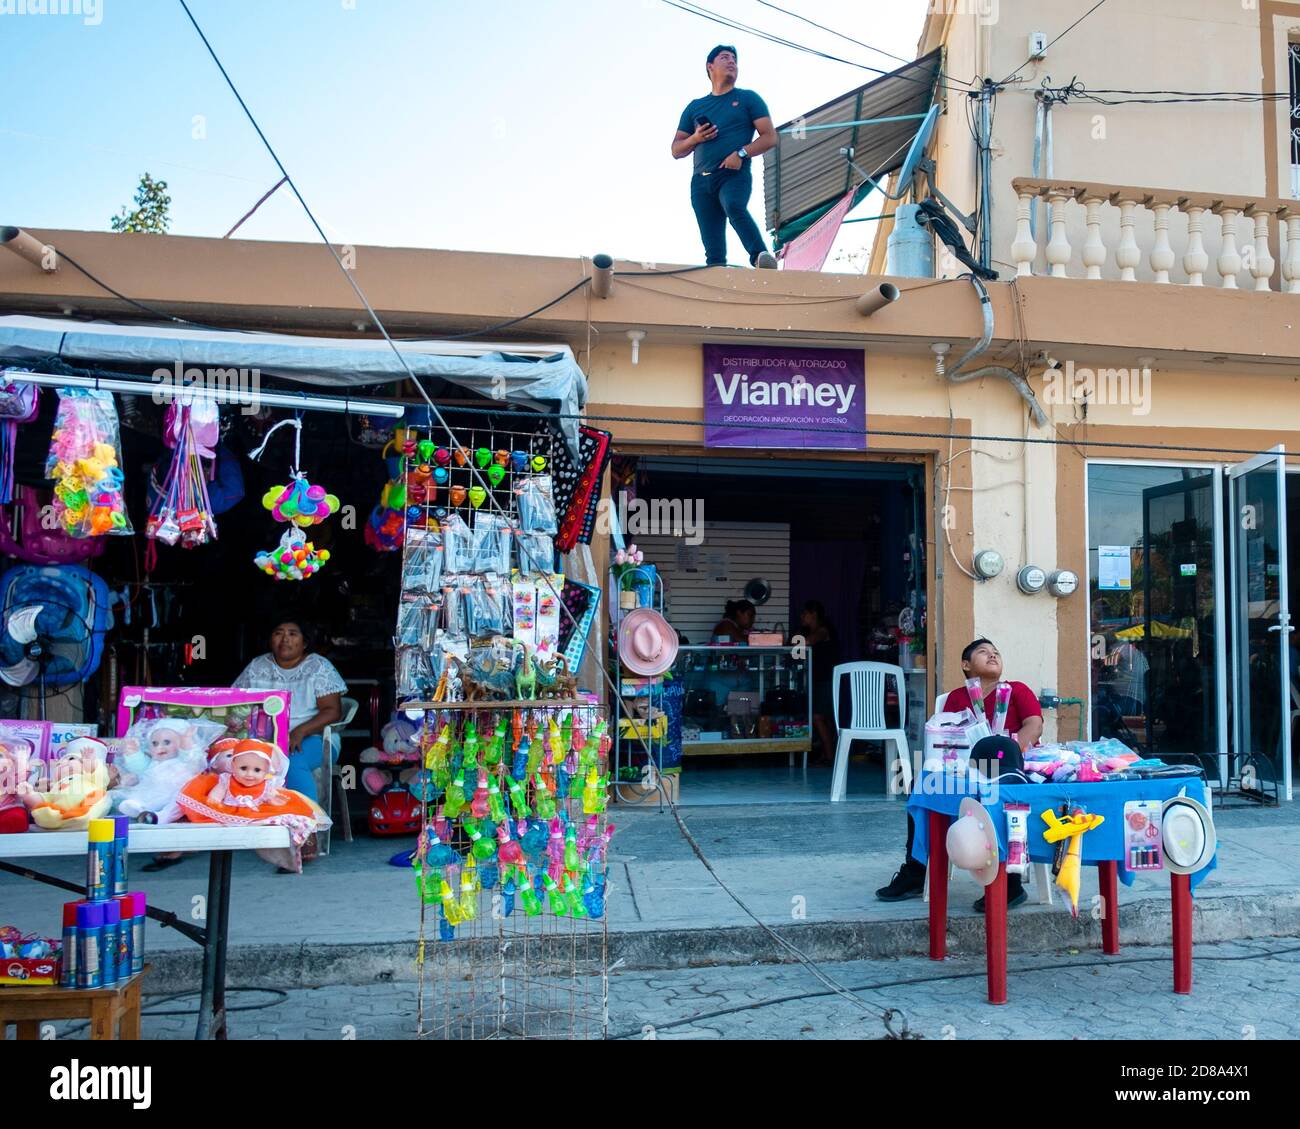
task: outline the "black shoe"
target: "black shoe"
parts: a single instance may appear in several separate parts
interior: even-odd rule
[[[917,870],[905,865],[898,870],[889,884],[877,890],[874,895],[882,901],[897,901],[921,896],[924,890],[925,874],[924,869]]]
[[[1008,909],[1019,905],[1025,902],[1029,897],[1022,884],[1017,890],[1008,889],[1007,905]],[[977,913],[983,913],[985,909],[985,897],[980,897],[974,904],[974,908]]]

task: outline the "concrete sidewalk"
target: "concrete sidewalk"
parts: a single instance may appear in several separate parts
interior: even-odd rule
[[[836,804],[683,808],[683,819],[720,876],[762,920],[815,959],[833,961],[924,955],[927,945],[926,904],[919,899],[885,905],[872,896],[901,862],[906,813],[901,803],[875,799]],[[308,987],[413,978],[419,908],[411,871],[388,866],[387,858],[411,841],[361,838],[350,845],[336,840],[331,856],[310,864],[302,876],[280,875],[250,853],[235,856],[228,982],[248,986]],[[671,813],[615,806],[608,911],[610,959],[634,970],[786,960],[789,956],[720,887],[683,838]],[[1220,865],[1198,889],[1194,925],[1197,943],[1300,934],[1300,804],[1270,809],[1216,809]],[[1087,912],[1097,891],[1095,868],[1085,867],[1078,922],[1061,905],[1028,904],[1012,911],[1009,939],[1013,952],[1041,952],[1100,947],[1100,925]],[[1168,876],[1162,872],[1120,890],[1121,940],[1125,945],[1170,943]],[[152,904],[201,921],[207,881],[206,856],[194,856],[156,876],[139,871],[144,857],[133,858],[132,889],[145,889]],[[65,892],[0,873],[0,924],[57,932]],[[181,935],[150,922],[148,942],[155,990],[183,990],[197,982],[198,949]],[[983,919],[970,906],[981,890],[959,871],[950,890],[949,943],[953,955],[976,955],[983,950]],[[78,882],[85,872],[79,859],[31,860],[33,868]]]

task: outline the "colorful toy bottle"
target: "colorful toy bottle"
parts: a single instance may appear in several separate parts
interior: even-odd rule
[[[520,780],[527,776],[530,751],[530,741],[526,734],[517,743],[511,770],[511,775]]]
[[[472,717],[466,721],[462,735],[462,744],[463,756],[466,763],[476,763],[478,758],[479,744],[479,739],[474,721]]]
[[[488,814],[493,821],[499,823],[507,818],[506,811],[499,784],[499,779],[494,773],[490,778],[488,793]]]
[[[470,818],[465,818],[461,824],[471,841],[471,856],[469,861],[476,859],[486,859],[494,856],[496,852],[496,844],[492,839],[484,835],[481,825],[477,820]]]
[[[462,920],[459,907],[450,884],[445,877],[440,880],[440,899],[442,913],[450,925],[455,926]]]
[[[455,939],[455,928],[440,909],[438,917],[439,940],[442,942],[449,942]]]
[[[510,776],[507,785],[511,800],[511,805],[514,815],[519,818],[527,818],[531,813],[526,797],[524,787],[519,780]]]
[[[447,772],[450,756],[452,731],[450,723],[443,726],[437,738],[426,752],[424,761],[425,767],[434,773],[435,782],[441,787],[445,787],[448,777]]]
[[[603,833],[598,834],[590,843],[585,853],[587,859],[593,866],[597,866],[604,862],[608,845],[614,833],[615,825],[611,823],[607,825]]]
[[[471,813],[475,818],[482,819],[489,815],[489,790],[487,769],[479,767],[476,787],[470,807]]]
[[[519,842],[511,837],[509,821],[504,820],[498,824],[497,832],[498,844],[498,857],[503,864],[517,865],[523,861],[523,852]]]
[[[565,834],[563,825],[560,818],[556,817],[551,820],[547,850],[548,857],[552,862],[563,863],[565,856]]]
[[[555,880],[548,874],[543,874],[543,881],[549,900],[550,911],[556,916],[563,917],[568,915],[568,907],[564,892]]]
[[[581,857],[577,845],[577,829],[573,824],[569,824],[565,833],[563,860],[565,868],[570,871],[577,871],[581,862]]]
[[[549,719],[547,740],[549,755],[547,763],[551,765],[557,765],[562,763],[565,757],[564,745],[561,731],[553,716]]]
[[[567,909],[572,916],[579,919],[587,917],[588,912],[578,890],[570,876],[566,874],[563,885],[563,894]]]
[[[465,806],[464,779],[463,766],[457,773],[456,777],[448,787],[445,794],[444,809],[447,818],[454,819],[458,816]]]
[[[526,880],[519,885],[518,895],[527,916],[539,916],[543,911],[543,904],[531,885]]]
[[[544,773],[535,774],[534,783],[534,800],[538,816],[547,821],[556,817],[556,807],[555,798],[548,785]]]
[[[601,800],[599,775],[594,765],[587,770],[584,785],[582,799],[583,814],[596,814],[604,809]]]
[[[571,773],[567,771],[565,766],[562,765],[556,768],[556,787],[555,792],[557,799],[563,800],[568,798],[570,791],[570,785],[572,777]]]
[[[602,872],[592,876],[592,884],[590,889],[584,893],[583,902],[591,918],[597,920],[604,916],[605,908],[605,876]]]
[[[492,768],[499,764],[502,758],[507,729],[507,721],[502,718],[497,721],[493,736],[487,747],[485,754],[485,763]]]
[[[460,893],[459,906],[462,919],[466,921],[471,921],[475,919],[477,914],[477,894],[479,886],[477,870],[477,863],[472,855],[465,863],[462,868],[460,880]]]

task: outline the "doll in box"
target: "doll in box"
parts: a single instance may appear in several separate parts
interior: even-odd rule
[[[111,795],[115,810],[126,816],[147,823],[175,823],[184,818],[176,798],[183,785],[204,771],[206,764],[205,752],[208,744],[224,730],[215,723],[170,717],[163,717],[139,722],[132,726],[121,743],[121,776]]]
[[[58,759],[49,766],[47,778],[43,778],[22,798],[37,826],[47,830],[85,830],[90,821],[107,815],[110,806],[106,760],[107,746],[96,738],[82,737],[72,741],[63,747]]]
[[[23,800],[33,792],[28,777],[32,746],[28,741],[0,727],[0,834],[20,833],[26,830],[29,822],[27,806]]]

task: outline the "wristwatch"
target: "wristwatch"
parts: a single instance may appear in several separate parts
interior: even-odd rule
[[[744,160],[749,159],[749,155],[743,146],[737,150],[737,156]]]

